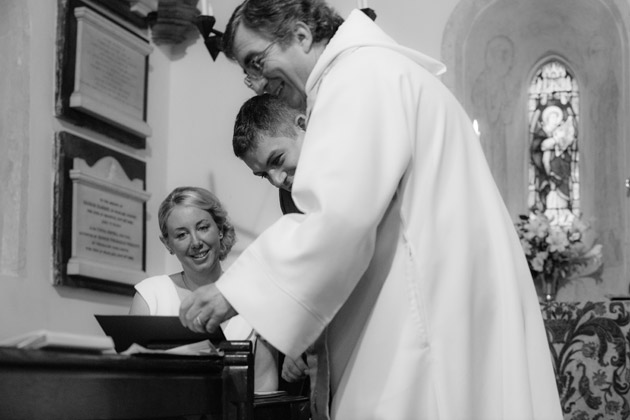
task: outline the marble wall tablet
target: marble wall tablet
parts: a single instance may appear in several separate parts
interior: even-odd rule
[[[130,180],[118,162],[112,157],[104,157],[90,167],[82,158],[74,158],[74,164],[70,174],[73,184],[72,254],[67,266],[67,274],[83,276],[133,284],[147,276],[143,269],[144,244],[143,225],[144,204],[150,195],[142,190],[142,180]]]
[[[147,114],[149,62],[153,48],[150,43],[148,19],[131,10],[134,3],[127,0],[58,0],[55,79],[55,116],[68,122],[137,149],[145,149],[147,140],[153,132],[147,122]]]
[[[94,289],[114,293],[133,295],[135,284],[146,277],[146,203],[150,196],[146,189],[146,162],[129,155],[62,130],[55,135],[55,165],[53,227],[53,285]]]
[[[73,10],[77,21],[76,55],[74,89],[70,97],[70,107],[80,110],[142,137],[151,136],[151,127],[144,121],[145,93],[146,59],[152,49],[148,43],[125,29],[86,7],[78,7]]]

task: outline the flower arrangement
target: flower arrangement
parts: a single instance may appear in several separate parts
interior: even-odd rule
[[[570,225],[553,224],[545,214],[537,211],[527,216],[521,215],[519,220],[515,225],[522,246],[532,275],[535,279],[540,278],[545,282],[555,282],[554,289],[560,279],[567,279],[579,273],[588,265],[594,263],[601,265],[602,245],[592,243],[588,246],[585,235],[591,226],[576,216]]]

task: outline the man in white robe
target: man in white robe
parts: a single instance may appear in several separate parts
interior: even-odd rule
[[[211,329],[238,311],[269,342],[284,353],[296,358],[325,331],[329,367],[332,419],[560,420],[562,416],[550,355],[536,293],[514,227],[493,180],[468,116],[447,88],[434,76],[444,70],[439,62],[397,44],[359,11],[354,11],[329,39],[319,40],[305,20],[294,23],[290,44],[240,22],[233,35],[233,56],[246,71],[255,67],[267,80],[267,91],[290,102],[301,95],[306,96],[308,121],[298,168],[293,179],[292,196],[303,214],[285,215],[265,231],[231,266],[215,285],[199,290],[181,305],[180,316],[184,325],[195,330]],[[281,3],[280,11],[296,1],[250,0],[236,10],[241,13],[251,3]]]

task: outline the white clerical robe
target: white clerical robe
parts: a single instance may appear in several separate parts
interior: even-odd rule
[[[226,272],[216,284],[235,309],[278,349],[296,358],[329,324],[328,337],[332,419],[437,420],[558,420],[562,418],[552,364],[536,293],[511,218],[494,183],[470,119],[448,89],[433,75],[443,70],[441,64],[419,53],[398,45],[358,10],[353,12],[333,37],[316,64],[306,85],[309,122],[293,187],[293,198],[304,214],[285,215],[263,233]]]

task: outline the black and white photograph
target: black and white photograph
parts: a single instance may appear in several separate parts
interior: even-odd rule
[[[0,420],[629,420],[630,412],[630,0],[4,0],[0,10],[0,250]]]

